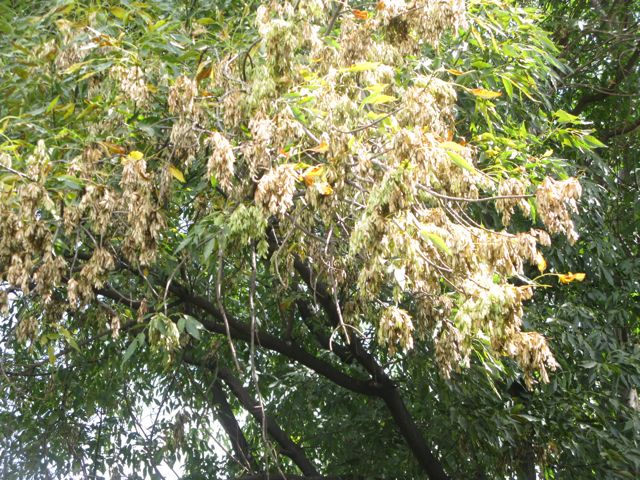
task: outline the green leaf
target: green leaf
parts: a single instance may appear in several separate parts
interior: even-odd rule
[[[504,87],[507,94],[510,99],[513,97],[513,84],[510,79],[502,75],[501,79]]]
[[[72,348],[78,352],[80,352],[80,349],[76,341],[73,337],[69,330],[61,326],[58,326],[58,331],[62,334],[66,341]]]
[[[427,230],[421,230],[422,237],[430,241],[437,248],[448,255],[451,255],[452,253],[450,249],[447,245],[445,241],[442,237],[435,233],[426,231]]]
[[[50,113],[54,108],[58,102],[60,98],[60,96],[58,95],[51,101],[45,111],[45,113]]]
[[[557,119],[561,123],[579,124],[581,122],[579,117],[571,114],[561,109],[559,109],[553,113],[553,117]]]
[[[395,97],[380,93],[373,93],[365,98],[362,102],[363,105],[369,104],[374,105],[388,103],[397,100]]]
[[[200,340],[201,336],[200,330],[203,330],[203,325],[197,320],[193,317],[189,315],[185,315],[183,318],[185,319],[185,325],[187,333],[197,340]]]
[[[47,349],[48,360],[50,365],[54,365],[56,360],[54,344],[53,343],[49,343]]]
[[[447,153],[452,161],[458,166],[471,172],[477,172],[474,166],[460,154],[452,150],[447,150]]]
[[[142,332],[140,332],[129,345],[124,354],[122,360],[121,365],[123,365],[131,358],[138,348],[140,346],[144,344],[145,340],[145,334]]]
[[[149,32],[153,32],[159,29],[168,23],[168,21],[163,19],[156,22],[148,27],[149,28]]]
[[[359,72],[375,70],[375,69],[382,64],[379,62],[361,62],[339,70],[341,73],[348,72]]]
[[[110,10],[113,15],[119,19],[124,21],[128,16],[128,11],[123,8],[119,6],[113,6]]]
[[[607,146],[595,137],[591,135],[586,135],[583,139],[590,147],[595,148],[606,148]]]

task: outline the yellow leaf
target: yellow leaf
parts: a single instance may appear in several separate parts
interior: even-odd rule
[[[379,84],[368,85],[370,86],[365,87],[369,92],[374,93],[380,93],[386,89],[389,85],[390,84],[381,83],[377,83]]]
[[[470,89],[470,92],[474,95],[480,98],[487,99],[491,99],[499,97],[503,94],[500,92],[493,91],[480,88],[473,88],[475,89]]]
[[[287,151],[282,148],[281,147],[278,151],[279,155],[287,159],[291,156],[290,155]]]
[[[309,151],[319,153],[326,153],[329,149],[329,145],[324,141],[322,141],[319,145],[313,148],[309,149]]]
[[[144,158],[144,154],[142,152],[133,150],[135,151],[130,151],[127,157],[129,160],[133,160],[138,161],[143,159]]]
[[[180,182],[185,184],[186,180],[182,172],[176,167],[170,164],[169,169],[169,170],[172,176]]]
[[[294,163],[293,168],[298,171],[305,170],[311,167],[310,165],[304,162],[299,162],[295,164]]]
[[[540,252],[539,251],[536,255],[536,260],[537,266],[541,274],[546,270],[547,266],[546,260],[544,258]]]
[[[123,147],[119,145],[112,143],[103,141],[97,143],[104,148],[108,153],[112,154],[123,155],[126,153],[126,149]]]
[[[561,283],[566,284],[570,283],[574,281],[582,281],[585,279],[586,275],[585,273],[578,273],[572,274],[574,273],[570,272],[567,274],[558,274],[559,280]]]
[[[315,186],[320,194],[324,196],[332,195],[333,191],[333,190],[331,186],[325,181],[323,181],[316,183]]]
[[[452,69],[447,69],[446,71],[451,74],[457,76],[463,75],[466,72],[460,71],[462,70]]]
[[[302,174],[302,178],[307,186],[312,186],[324,173],[324,165],[316,165],[306,169]]]
[[[331,195],[334,191],[327,181],[325,175],[324,165],[321,164],[309,167],[301,174],[301,178],[307,187],[315,187],[320,194],[326,196]]]

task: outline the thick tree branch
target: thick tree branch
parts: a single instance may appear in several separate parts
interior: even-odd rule
[[[260,474],[238,477],[233,480],[340,480],[344,477],[326,476],[310,476],[290,475],[288,474],[284,475],[279,473],[264,473]],[[349,477],[350,480],[354,480],[359,477]]]
[[[288,474],[284,475],[280,473],[264,473],[260,474],[238,477],[233,480],[341,480],[342,477],[328,476],[310,476],[290,475]],[[350,477],[349,476],[350,480],[354,480],[358,477]]]
[[[607,141],[613,138],[620,136],[626,135],[634,132],[635,130],[640,129],[640,117],[633,121],[621,126],[619,126],[603,131],[600,136],[603,141]]]
[[[379,388],[371,382],[357,379],[344,373],[329,363],[316,357],[298,346],[268,333],[255,331],[255,342],[262,347],[279,353],[303,365],[340,386],[356,393],[372,396],[379,396]],[[197,307],[215,319],[201,318],[202,325],[208,330],[212,332],[226,335],[228,323],[232,336],[246,342],[250,342],[252,333],[251,326],[240,321],[229,315],[224,316],[216,306],[205,298],[192,294],[183,286],[177,282],[172,282],[169,290],[183,303],[190,307]],[[139,306],[141,302],[132,300],[112,289],[105,288],[98,291],[98,293],[117,302],[130,307],[134,305]],[[138,273],[128,268],[123,262],[122,267],[132,272]]]
[[[431,453],[430,449],[408,411],[394,383],[375,359],[362,345],[357,338],[353,338],[350,347],[356,359],[372,376],[373,382],[358,380],[340,371],[329,363],[319,359],[296,345],[264,332],[255,332],[256,342],[264,348],[278,352],[304,365],[335,383],[354,392],[383,398],[398,428],[417,460],[431,480],[449,480],[437,458]],[[222,313],[207,299],[192,294],[179,283],[175,282],[170,285],[170,291],[185,303],[199,308],[212,316],[215,320],[204,318],[200,321],[206,329],[216,333],[225,334],[225,327]],[[316,297],[334,326],[339,324],[339,315],[336,306],[323,283],[314,280],[313,271],[297,257],[293,266]],[[251,327],[227,314],[227,320],[233,337],[247,342],[251,340]],[[124,302],[122,298],[115,299]]]
[[[383,399],[389,410],[400,432],[409,446],[416,459],[423,468],[431,480],[448,480],[449,478],[439,460],[431,452],[429,447],[410,414],[401,396],[396,388],[383,392]]]
[[[305,366],[336,384],[353,392],[370,396],[379,396],[379,388],[371,382],[357,379],[344,373],[329,363],[316,357],[305,350],[294,344],[267,333],[255,331],[255,342],[263,348],[279,353]],[[204,317],[200,319],[203,326],[212,333],[226,334],[226,327],[222,313],[210,302],[206,299],[192,294],[184,287],[175,281],[170,286],[170,291],[189,307],[197,307],[216,320]],[[226,318],[233,337],[246,342],[251,342],[251,327],[229,315]],[[130,307],[132,303],[140,304],[140,301],[133,301],[112,289],[100,289],[99,294]]]
[[[104,297],[109,298],[127,306],[132,309],[136,310],[140,308],[141,302],[137,300],[131,299],[117,290],[107,285],[103,286],[105,287],[99,289],[95,289],[95,293]]]
[[[312,319],[314,314],[308,304],[300,299],[297,299],[296,305],[303,321],[314,336],[320,346],[338,356],[343,363],[348,364],[353,364],[355,359],[351,350],[344,346],[336,343],[331,344],[330,337],[319,331],[313,328]]]
[[[294,267],[307,286],[313,293],[314,297],[323,309],[329,320],[333,329],[340,325],[340,320],[337,308],[329,292],[328,287],[321,281],[316,279],[310,267],[300,259],[296,257],[294,261]],[[375,359],[362,345],[358,338],[354,337],[350,344],[352,352],[359,362],[372,377],[375,383],[382,384],[392,385],[388,377],[382,368]]]
[[[237,460],[250,471],[258,471],[257,465],[250,451],[248,443],[227,400],[226,395],[220,384],[219,380],[216,379],[211,386],[212,400],[218,406],[219,420],[231,442]]]
[[[300,469],[307,476],[319,476],[318,472],[305,454],[301,447],[291,440],[289,436],[282,430],[272,417],[266,415],[260,403],[255,400],[243,386],[239,379],[237,379],[229,369],[222,367],[218,367],[217,372],[218,376],[228,386],[230,390],[242,405],[255,419],[260,424],[266,425],[267,433],[280,445],[282,453],[291,459]]]
[[[262,347],[279,353],[306,366],[317,373],[325,377],[340,386],[354,392],[373,396],[378,394],[378,389],[369,382],[353,378],[339,370],[329,363],[316,357],[305,350],[294,344],[267,333],[255,331],[256,343]],[[171,286],[172,292],[186,303],[197,307],[212,316],[216,321],[206,318],[201,319],[202,325],[208,330],[216,333],[225,334],[225,328],[221,312],[210,302],[204,298],[191,294],[183,287],[176,283]],[[232,337],[238,339],[249,342],[251,338],[251,327],[227,314],[227,318],[231,331]]]
[[[575,107],[571,111],[572,114],[577,115],[581,114],[589,105],[603,100],[612,95],[606,92],[619,85],[636,65],[640,59],[640,45],[637,45],[633,52],[625,64],[620,66],[614,78],[608,85],[604,86],[598,91],[582,96],[578,101]]]
[[[382,386],[379,391],[381,396],[388,408],[400,432],[409,446],[416,459],[426,472],[431,480],[445,480],[449,478],[439,461],[431,452],[429,447],[407,409],[405,404],[394,383],[375,359],[364,347],[360,341],[354,336],[351,342],[350,347],[355,358],[372,376],[377,384]],[[311,268],[297,257],[294,264],[296,270],[323,308],[334,328],[339,324],[337,307],[333,301],[326,286],[321,282],[315,279]]]

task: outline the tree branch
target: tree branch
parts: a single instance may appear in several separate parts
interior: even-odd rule
[[[256,343],[262,347],[279,353],[306,366],[315,372],[325,377],[342,387],[357,393],[373,396],[378,395],[378,389],[369,382],[354,378],[337,369],[329,363],[316,357],[305,350],[290,342],[284,341],[277,337],[267,333],[256,331],[255,335]],[[212,303],[201,297],[190,294],[185,288],[176,283],[171,286],[172,292],[185,302],[199,308],[216,319],[216,321],[206,318],[201,319],[202,325],[208,330],[216,333],[225,334],[225,327],[222,320],[222,315]],[[251,338],[251,327],[235,319],[230,315],[226,315],[233,337],[248,342]]]
[[[290,475],[288,474],[284,475],[280,473],[264,473],[260,474],[238,477],[233,480],[341,480],[342,477],[328,476],[319,476],[321,475],[311,476]],[[358,477],[350,477],[349,476],[350,480],[354,480]]]
[[[219,420],[230,440],[238,461],[250,471],[258,471],[257,465],[250,451],[248,443],[227,400],[226,395],[222,388],[218,379],[215,379],[211,386],[212,400],[218,406]]]
[[[280,473],[260,473],[256,475],[247,475],[243,477],[238,477],[234,480],[341,480],[342,477],[324,477],[321,475],[304,476],[302,475],[290,475],[288,474],[284,475]],[[350,480],[355,480],[354,477],[349,477]]]
[[[290,458],[300,469],[307,476],[318,476],[318,472],[305,454],[301,447],[291,440],[289,436],[282,430],[272,417],[266,415],[261,405],[252,398],[248,391],[229,369],[222,367],[217,367],[217,373],[220,379],[226,383],[230,390],[242,405],[255,419],[260,424],[266,425],[267,432],[280,446],[283,454]]]
[[[619,126],[603,131],[600,136],[601,136],[602,140],[607,141],[613,138],[620,136],[626,135],[635,131],[635,130],[640,128],[640,117],[633,121],[621,126]]]
[[[437,458],[433,455],[406,407],[394,383],[375,359],[362,345],[355,335],[350,347],[356,359],[372,376],[374,382],[368,382],[356,379],[340,371],[330,364],[314,356],[296,345],[264,332],[255,332],[256,342],[263,347],[281,354],[304,365],[338,385],[354,392],[372,396],[379,396],[384,400],[399,430],[419,463],[431,480],[448,480],[449,478]],[[170,291],[185,303],[199,308],[213,317],[216,321],[205,318],[201,319],[202,325],[209,331],[222,334],[226,331],[222,314],[213,304],[206,299],[190,293],[185,287],[176,282],[170,285]],[[294,266],[310,290],[314,292],[329,319],[335,326],[339,324],[339,314],[326,286],[322,282],[314,281],[312,270],[297,257],[294,262]],[[251,341],[251,327],[228,315],[227,320],[233,336],[247,342]],[[120,298],[115,298],[123,303],[127,300]]]
[[[606,92],[605,89],[611,90],[614,87],[619,85],[624,80],[628,73],[637,63],[640,58],[640,45],[636,46],[636,47],[624,66],[620,66],[614,78],[609,85],[605,86],[600,90],[583,96],[579,99],[577,105],[570,111],[574,115],[578,115],[584,111],[589,105],[605,99],[612,94]]]
[[[387,406],[399,430],[419,463],[431,480],[448,480],[448,477],[438,459],[431,452],[429,447],[407,409],[405,404],[394,383],[377,361],[364,347],[355,335],[349,345],[355,358],[372,376],[376,384],[380,384],[379,395]],[[335,328],[339,323],[337,308],[326,287],[321,281],[315,280],[310,267],[297,257],[294,262],[294,267],[305,283],[323,308],[328,318]]]

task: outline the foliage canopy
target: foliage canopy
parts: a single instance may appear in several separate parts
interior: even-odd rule
[[[0,298],[2,306],[2,469],[4,477],[158,478],[173,464],[187,478],[350,477],[375,478],[596,478],[599,473],[631,479],[638,473],[637,414],[625,401],[638,381],[638,360],[629,350],[637,336],[637,259],[614,267],[628,270],[630,281],[614,280],[595,235],[579,241],[578,230],[602,233],[613,221],[595,210],[606,201],[634,202],[623,182],[611,181],[611,171],[631,173],[630,159],[611,155],[610,165],[594,152],[604,147],[583,114],[604,115],[595,101],[560,93],[580,73],[544,30],[543,23],[556,27],[543,9],[593,21],[581,2],[539,2],[542,11],[510,0],[337,2],[223,2],[158,0],[143,2],[3,2],[0,47]],[[581,326],[608,329],[606,311],[619,309],[620,344],[592,347]],[[599,426],[614,418],[621,429],[592,442],[566,425],[583,415]],[[615,231],[607,251],[637,253],[637,229]],[[633,119],[603,136],[614,141],[633,132]],[[586,287],[594,272],[594,282],[611,277],[611,290]],[[637,72],[637,54],[634,60],[611,88]],[[559,46],[574,38],[568,19]],[[603,171],[590,177],[584,158]],[[601,446],[603,462],[586,461]],[[581,350],[606,354],[578,360]],[[638,105],[630,101],[624,105],[631,119]],[[579,203],[586,215],[574,225]],[[620,297],[603,306],[612,290]],[[591,263],[579,259],[594,249]]]

